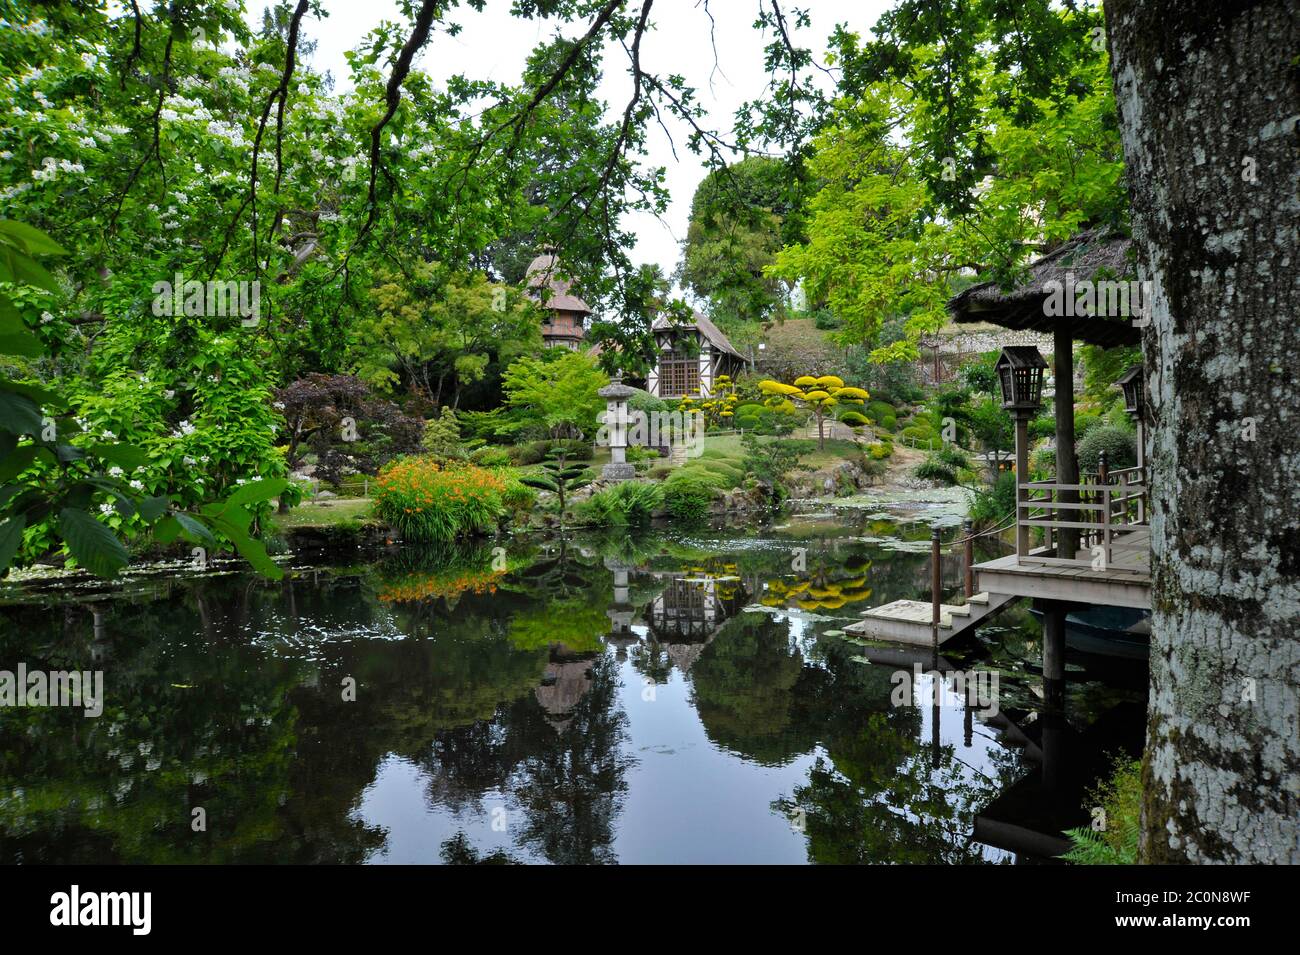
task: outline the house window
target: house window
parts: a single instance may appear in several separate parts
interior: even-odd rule
[[[674,357],[662,358],[659,368],[659,397],[668,398],[698,393],[700,384],[699,369],[699,360],[695,357]]]

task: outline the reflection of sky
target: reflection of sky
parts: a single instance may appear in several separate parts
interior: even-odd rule
[[[622,862],[651,864],[770,863],[798,864],[807,862],[806,840],[772,804],[806,783],[815,760],[829,755],[819,746],[778,767],[761,765],[710,742],[695,708],[689,679],[674,668],[667,682],[651,686],[627,659],[621,663],[616,708],[627,715],[626,753],[632,760],[614,818],[613,856]],[[512,838],[522,821],[508,793],[486,792],[477,805],[454,810],[443,804],[430,804],[428,772],[409,761],[391,754],[378,765],[374,782],[363,792],[355,815],[364,823],[387,830],[386,849],[369,860],[378,863],[438,862],[440,845],[461,831],[480,856],[500,849],[519,861],[545,861]],[[952,787],[965,784],[979,791],[981,800],[996,792],[999,766],[990,754],[1002,750],[993,731],[974,718],[971,745],[966,745],[962,701],[951,693],[951,676],[944,679],[943,705],[938,708],[940,746],[953,752],[936,770],[929,769],[934,712],[929,703],[932,676],[924,672],[912,681],[913,699],[921,702],[917,753],[912,757],[948,795],[961,821],[937,823],[896,805],[891,809],[928,826],[948,825],[951,838],[963,845],[969,836],[969,821],[980,805],[954,805],[964,797]],[[810,621],[791,618],[789,639],[807,653],[815,639]],[[985,861],[1009,859],[1008,853],[987,847],[977,847]]]

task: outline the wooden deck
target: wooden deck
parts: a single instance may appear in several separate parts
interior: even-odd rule
[[[973,565],[978,589],[990,593],[1109,606],[1151,609],[1151,584],[1145,547],[1139,547],[1134,553],[1136,567],[1139,552],[1142,569],[1112,568],[1105,570],[1093,570],[1091,551],[1079,551],[1075,563],[1038,563],[1045,556],[1038,550],[1026,562],[1012,555]]]
[[[916,646],[928,647],[933,645],[934,635],[932,627],[933,607],[930,602],[911,600],[899,600],[864,612],[862,621],[845,627],[846,632],[878,640],[886,640]],[[941,604],[938,639],[940,645],[967,631],[983,620],[994,614],[1016,598],[999,594],[974,594],[965,605]]]

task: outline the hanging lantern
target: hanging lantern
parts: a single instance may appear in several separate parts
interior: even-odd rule
[[[1034,346],[1008,346],[1003,349],[995,366],[1002,395],[1002,405],[1003,409],[1025,412],[1034,412],[1041,408],[1044,375],[1048,364]]]

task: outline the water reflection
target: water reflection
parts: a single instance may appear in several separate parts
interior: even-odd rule
[[[0,708],[0,861],[61,862],[907,862],[1004,861],[1039,844],[1007,839],[1007,823],[1052,828],[1035,790],[1013,806],[1008,799],[1052,780],[1038,716],[1035,627],[1025,614],[987,628],[930,669],[987,666],[1002,676],[1002,720],[986,720],[952,699],[936,707],[893,706],[891,675],[912,665],[903,651],[846,641],[837,630],[872,603],[922,595],[929,582],[925,555],[881,544],[881,521],[865,526],[798,525],[741,539],[661,535],[520,542],[502,554],[486,547],[351,568],[316,568],[274,584],[235,574],[133,584],[119,593],[27,594],[0,612],[0,668],[104,669],[107,707],[98,721],[61,709]],[[1092,728],[1141,690],[1073,673],[1072,731],[1045,736],[1055,757],[1067,746],[1102,752],[1114,736]],[[924,539],[919,527],[890,527],[888,540]],[[1077,810],[1077,784],[1056,786]]]

